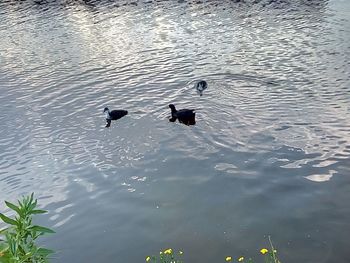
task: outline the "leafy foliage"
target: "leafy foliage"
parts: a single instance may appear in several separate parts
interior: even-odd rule
[[[37,225],[33,225],[32,218],[33,215],[46,213],[48,211],[36,209],[37,203],[33,193],[29,196],[25,197],[18,201],[18,205],[5,201],[6,206],[16,212],[15,218],[11,218],[1,213],[0,214],[0,219],[9,226],[7,228],[0,230],[0,263],[46,263],[50,254],[54,253],[54,251],[37,246],[35,242],[38,237],[47,233],[54,233],[54,231],[45,227]]]
[[[182,263],[184,262],[176,258],[180,257],[184,253],[181,251],[179,251],[176,255],[171,248],[170,248],[163,251],[160,251],[159,256],[147,256],[146,258],[146,262],[155,263]]]
[[[145,257],[145,261],[151,263],[183,263],[183,261],[178,259],[184,253],[181,251],[177,252],[179,253],[174,253],[172,249],[170,248],[160,252],[158,256],[153,255]],[[277,251],[274,247],[271,240],[270,235],[269,238],[270,249],[264,248],[260,249],[260,253],[263,255],[263,259],[265,263],[281,263],[277,256]],[[237,259],[235,259],[231,256],[226,256],[226,258],[221,261],[217,261],[220,262],[239,262],[254,263],[253,259],[248,257],[246,260],[244,256],[237,257]]]

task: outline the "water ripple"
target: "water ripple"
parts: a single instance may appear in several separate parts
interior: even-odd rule
[[[274,200],[287,200],[287,204],[315,202],[310,196],[323,198],[313,185],[346,184],[350,154],[349,87],[350,55],[349,46],[348,13],[340,11],[337,1],[264,1],[168,1],[19,1],[0,1],[0,60],[0,109],[4,114],[0,114],[0,190],[9,199],[30,191],[38,193],[41,203],[49,208],[51,224],[68,234],[85,235],[80,228],[70,232],[80,218],[88,218],[96,208],[94,219],[104,225],[110,225],[127,236],[119,227],[137,229],[151,220],[144,218],[154,208],[164,222],[173,222],[161,211],[174,211],[174,199],[189,209],[173,215],[190,213],[198,209],[206,213],[203,201],[209,199],[222,218],[233,218],[220,206],[232,199],[231,211],[244,211],[248,224],[256,223],[248,209],[272,193]],[[170,102],[181,108],[196,108],[196,126],[168,122]],[[105,106],[129,110],[129,114],[106,129],[102,111]],[[210,87],[199,97],[193,83],[204,78]],[[260,212],[265,221],[274,223],[277,217]],[[144,215],[135,215],[130,207],[143,211],[142,203],[148,208]],[[305,213],[306,221],[313,218],[306,206],[297,210]],[[66,259],[84,262],[67,252]],[[284,206],[277,204],[280,214],[284,214]],[[304,261],[290,257],[291,262]],[[135,195],[141,200],[135,205]],[[293,200],[288,193],[296,193]],[[272,207],[273,200],[267,200]]]

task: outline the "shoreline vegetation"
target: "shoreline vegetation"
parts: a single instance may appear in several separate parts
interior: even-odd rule
[[[14,218],[11,218],[0,212],[0,219],[8,226],[0,230],[0,263],[49,263],[50,256],[55,251],[41,247],[36,244],[36,240],[41,236],[46,234],[55,233],[54,231],[49,228],[37,225],[33,225],[32,221],[34,215],[47,213],[47,210],[36,209],[37,205],[37,199],[34,199],[34,192],[29,196],[24,196],[15,204],[5,201],[6,206],[15,212]],[[152,263],[184,263],[181,258],[184,252],[180,250],[176,252],[169,248],[159,252],[159,255],[146,256],[145,261]],[[260,253],[262,254],[265,263],[281,263],[277,256],[277,250],[275,249],[269,235],[269,249],[265,248],[260,249]],[[254,263],[253,258],[247,258],[242,255],[236,258],[232,256],[228,255],[218,262],[241,262]]]
[[[55,233],[53,230],[39,225],[34,225],[32,221],[34,215],[46,213],[48,211],[37,209],[37,201],[34,197],[34,192],[29,196],[23,197],[19,200],[17,205],[16,205],[5,200],[5,205],[16,213],[13,219],[1,213],[0,214],[0,219],[8,226],[0,230],[0,263],[44,263],[49,262],[49,256],[55,252],[49,249],[38,246],[36,242],[40,236],[50,233]]]
[[[169,248],[159,252],[159,255],[155,256],[156,255],[146,256],[145,261],[151,263],[184,263],[181,258],[184,252],[180,250],[176,252],[171,248]],[[260,248],[260,253],[263,257],[263,263],[283,263],[279,259],[277,255],[277,251],[274,247],[271,240],[269,235],[269,249],[265,248]],[[247,258],[244,256],[240,256],[235,258],[229,255],[224,258],[219,260],[218,262],[233,262],[252,263],[256,262],[251,258]]]

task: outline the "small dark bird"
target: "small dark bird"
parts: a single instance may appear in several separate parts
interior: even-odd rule
[[[114,110],[110,111],[107,106],[104,109],[104,113],[106,117],[106,120],[107,122],[105,127],[110,127],[111,121],[113,120],[117,120],[128,114],[128,111],[124,110]]]
[[[195,110],[193,109],[186,109],[176,110],[175,106],[172,104],[170,104],[169,107],[171,110],[171,117],[168,121],[175,122],[177,118],[181,124],[182,123],[186,125],[195,125]]]
[[[206,81],[202,80],[198,81],[195,85],[195,87],[201,97],[203,95],[203,91],[206,89],[207,89],[208,86]]]

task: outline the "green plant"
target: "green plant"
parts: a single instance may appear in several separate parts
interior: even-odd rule
[[[265,261],[267,263],[281,263],[277,256],[277,251],[274,247],[271,240],[270,236],[268,236],[270,247],[270,251],[267,250],[268,249],[263,249],[259,251],[264,254],[265,254],[261,251],[266,250],[266,252]]]
[[[267,263],[281,263],[277,256],[277,251],[274,247],[271,240],[270,236],[267,238],[269,239],[270,249],[264,248],[260,249],[260,253],[264,256],[264,262]],[[245,258],[242,256],[237,259],[238,263],[239,262],[253,263],[254,261],[250,258],[249,257],[246,261]],[[225,260],[227,262],[232,262],[233,260],[234,259],[230,256],[227,256]]]
[[[155,263],[183,263],[183,261],[175,258],[179,256],[180,256],[184,253],[181,251],[179,251],[177,256],[171,248],[170,248],[163,251],[160,251],[159,256],[147,256],[146,258],[146,262]]]
[[[38,246],[35,242],[39,236],[41,236],[47,233],[54,233],[54,231],[45,227],[37,225],[33,225],[32,219],[33,215],[46,213],[48,211],[36,209],[37,203],[37,199],[34,200],[34,196],[33,192],[30,196],[24,197],[20,200],[18,200],[18,205],[5,201],[6,206],[13,210],[16,214],[14,218],[8,217],[1,213],[0,214],[0,219],[9,226],[4,229],[0,230],[0,263],[44,263],[49,262],[48,258],[54,251]]]
[[[176,258],[177,256],[183,254],[182,250],[178,252],[178,255],[174,254],[172,249],[167,249],[165,250],[160,252],[159,256],[147,256],[145,260],[150,263],[182,263],[184,262]],[[269,239],[270,249],[264,248],[261,249],[260,252],[264,257],[264,262],[267,263],[281,263],[277,256],[277,251],[274,247],[271,240],[270,236],[267,238]],[[231,262],[253,263],[254,262],[252,258],[245,259],[242,255],[241,257],[237,258],[237,262],[232,256],[228,256],[222,261]]]

